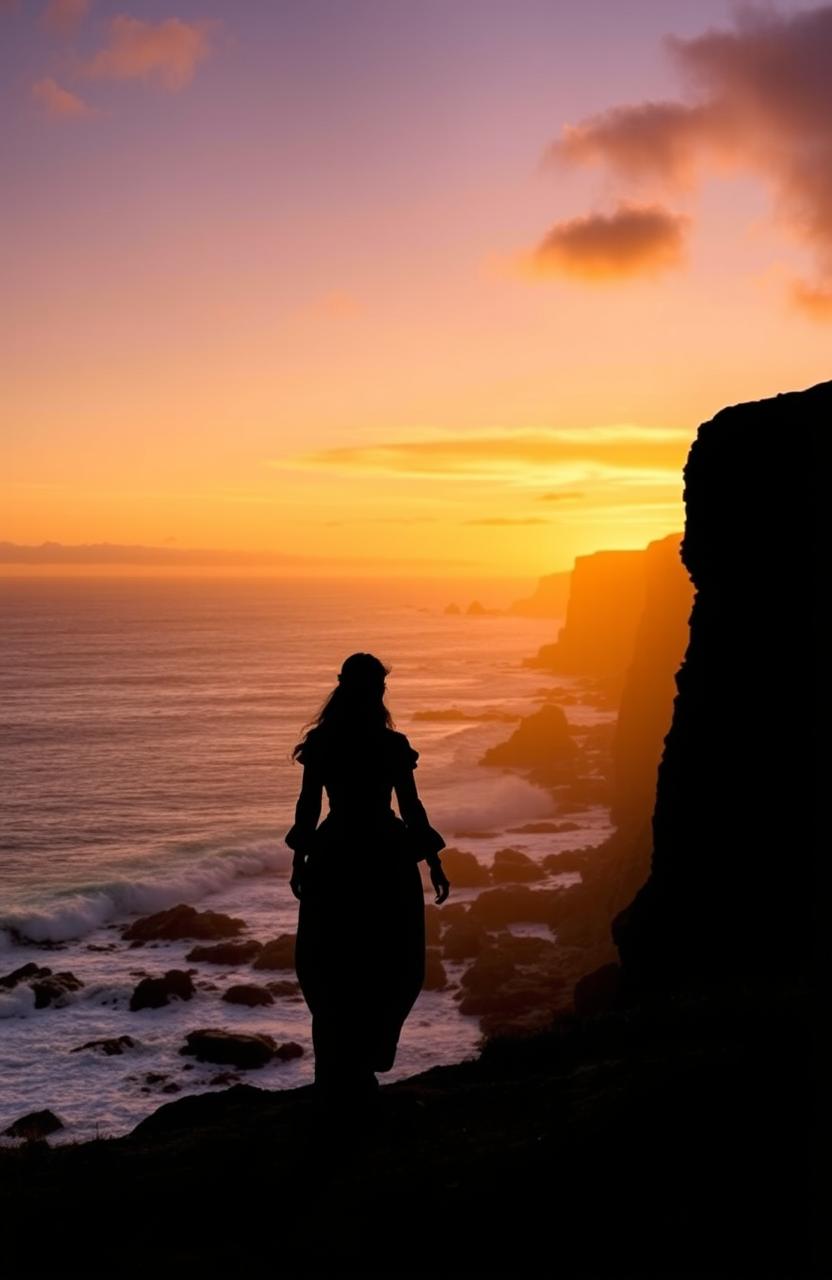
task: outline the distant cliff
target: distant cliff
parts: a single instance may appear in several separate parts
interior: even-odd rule
[[[632,656],[635,636],[645,600],[645,552],[641,550],[627,551],[604,551],[577,557],[573,571],[565,622],[555,643],[545,645],[525,664],[564,674],[608,677],[621,681]]]
[[[531,595],[513,602],[506,611],[513,615],[544,618],[562,619],[566,615],[572,571],[548,574],[540,578],[536,587]]]
[[[814,631],[817,524],[820,505],[820,435],[832,419],[832,381],[810,389],[725,409],[700,427],[684,471],[687,519],[681,555],[696,588],[688,651],[678,675],[673,718],[659,769],[653,823],[653,855],[651,877],[613,927],[627,988],[635,990],[766,976],[786,980],[805,970],[810,935],[806,905],[809,900],[813,805],[812,715],[819,690]]]

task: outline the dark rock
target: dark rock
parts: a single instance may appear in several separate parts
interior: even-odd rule
[[[574,991],[574,1007],[576,1015],[589,1017],[606,1012],[614,1008],[619,994],[621,973],[619,964],[610,963],[583,977],[576,985]]]
[[[440,940],[443,921],[443,914],[435,903],[428,903],[425,907],[425,935],[427,945],[438,944]]]
[[[64,1124],[55,1113],[47,1109],[25,1114],[3,1131],[5,1137],[22,1138],[32,1141],[40,1140],[51,1134],[64,1128]]]
[[[444,871],[452,885],[459,888],[472,887],[477,887],[488,884],[490,880],[488,869],[479,863],[474,854],[469,851],[464,851],[452,846],[442,850],[441,858]],[[442,912],[443,918],[447,919],[447,910],[443,907]]]
[[[277,1048],[275,1056],[282,1061],[288,1061],[303,1055],[304,1051],[301,1045],[295,1042],[288,1041],[281,1044]]]
[[[469,912],[471,918],[486,926],[496,926],[517,922],[529,922],[544,923],[554,927],[562,917],[564,910],[564,891],[559,889],[534,889],[524,886],[504,886],[482,892],[470,905]]]
[[[589,865],[593,849],[579,849],[577,850],[565,850],[561,853],[546,855],[542,861],[542,865],[549,873],[558,874],[579,872],[584,873]]]
[[[52,974],[52,970],[45,967],[41,968],[30,961],[0,978],[0,989],[11,990],[21,982],[36,977],[46,977]]]
[[[66,997],[84,987],[84,983],[68,970],[45,977],[40,977],[29,984],[35,996],[35,1007],[39,1009],[54,1005],[58,1008],[68,1002]]]
[[[210,911],[199,911],[185,904],[178,905],[135,921],[125,929],[122,936],[128,941],[144,943],[157,940],[202,939],[216,939],[236,936],[246,928],[245,920]]]
[[[504,848],[495,852],[491,871],[492,881],[496,883],[506,883],[529,882],[537,881],[545,878],[546,874],[545,870],[522,851],[510,848]]]
[[[447,985],[447,976],[442,961],[440,948],[428,947],[426,951],[425,977],[423,985],[424,990],[443,990]]]
[[[553,704],[545,704],[535,712],[523,719],[507,740],[487,750],[480,760],[481,765],[523,770],[534,781],[547,786],[571,781],[575,774],[577,751],[566,716],[561,707]]]
[[[75,1053],[90,1049],[101,1052],[106,1056],[115,1056],[122,1055],[125,1051],[136,1047],[138,1042],[129,1035],[122,1035],[117,1037],[99,1039],[89,1041],[72,1049],[71,1052]]]
[[[295,981],[285,980],[270,981],[266,985],[266,989],[275,996],[286,996],[293,997],[299,995],[300,991],[299,983]]]
[[[240,940],[208,945],[199,945],[191,949],[186,956],[186,960],[194,962],[203,962],[231,967],[236,967],[249,963],[262,949],[263,944],[255,940]]]
[[[278,1048],[276,1041],[270,1035],[240,1033],[214,1028],[194,1030],[186,1035],[186,1044],[179,1053],[195,1056],[199,1060],[246,1069],[262,1067],[274,1057]]]
[[[448,960],[457,961],[477,956],[487,944],[488,934],[483,925],[472,919],[465,919],[460,921],[453,922],[445,931],[443,939],[443,949],[444,957]]]
[[[500,950],[491,947],[487,951],[483,951],[464,972],[461,979],[461,984],[467,991],[475,993],[493,992],[491,991],[515,975],[515,965],[512,959]]]
[[[167,1005],[172,997],[182,1000],[190,1000],[196,992],[190,973],[180,970],[170,970],[160,977],[142,979],[132,993],[129,1006],[131,1011],[138,1011],[145,1008],[159,1008]]]
[[[284,933],[277,938],[265,943],[253,963],[253,968],[257,970],[267,970],[294,969],[295,965],[294,953],[295,949],[295,934]]]
[[[268,989],[254,984],[239,984],[230,987],[223,994],[222,999],[227,1002],[252,1007],[274,1004],[274,996]]]

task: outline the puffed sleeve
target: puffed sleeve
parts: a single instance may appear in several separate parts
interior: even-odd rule
[[[400,763],[402,767],[411,770],[416,768],[419,755],[418,751],[412,747],[406,735],[402,734],[400,741]]]
[[[295,758],[301,764],[305,766],[318,764],[320,755],[319,744],[314,733],[310,733],[307,737],[303,745]]]
[[[320,756],[319,744],[311,734],[296,758],[304,767],[303,785],[295,807],[295,822],[284,837],[284,842],[297,853],[303,854],[309,847],[319,819],[322,805],[322,782],[319,770]]]

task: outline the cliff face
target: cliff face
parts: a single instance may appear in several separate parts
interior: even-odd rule
[[[812,827],[810,720],[818,691],[812,658],[814,550],[820,494],[813,488],[820,473],[820,434],[832,417],[832,382],[803,391],[726,409],[700,427],[684,472],[687,519],[681,555],[696,588],[688,650],[678,675],[673,717],[659,769],[653,825],[653,860],[649,880],[613,926],[627,988],[636,991],[768,974],[787,979],[805,970],[808,940],[805,908]]]
[[[612,746],[610,789],[611,813],[618,829],[604,845],[588,854],[581,867],[582,883],[569,891],[570,906],[559,935],[563,943],[577,945],[575,977],[616,958],[609,929],[615,916],[630,902],[649,874],[652,843],[650,826],[656,791],[658,765],[672,718],[675,689],[674,677],[686,651],[693,586],[680,558],[680,533],[652,542],[640,555],[644,565],[644,599],[624,682]]]
[[[633,646],[645,599],[645,554],[643,550],[628,551],[605,551],[577,558],[572,573],[566,620],[556,643],[544,646],[529,664],[565,674],[622,678],[633,652]]]
[[[655,798],[658,766],[671,721],[676,690],[674,678],[685,654],[694,589],[680,558],[681,534],[674,534],[649,544],[644,553],[644,602],[634,640],[632,658],[625,677],[613,744],[612,816],[618,827],[648,828]],[[646,860],[643,867],[645,877],[648,869]],[[649,828],[646,833],[649,847]]]

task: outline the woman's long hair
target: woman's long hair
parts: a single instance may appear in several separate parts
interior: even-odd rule
[[[314,719],[306,727],[306,733],[293,749],[292,758],[297,757],[312,732],[322,731],[328,736],[347,737],[394,727],[394,721],[384,701],[385,681],[390,669],[372,654],[359,652],[351,655],[343,662],[336,686],[328,696]]]

